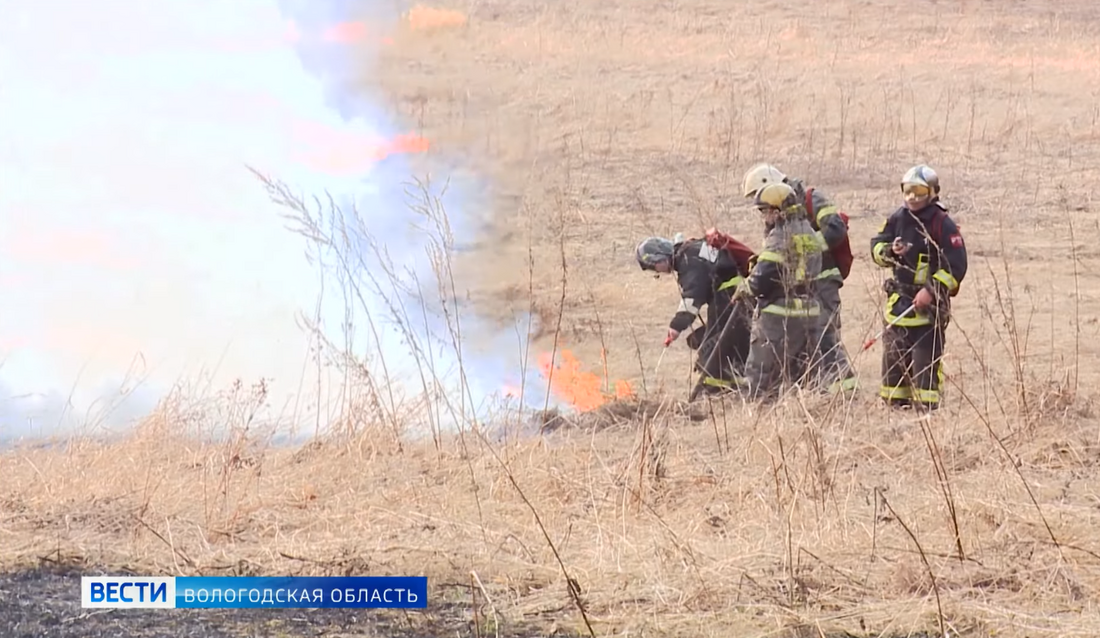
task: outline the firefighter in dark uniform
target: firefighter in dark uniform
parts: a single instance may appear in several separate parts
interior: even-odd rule
[[[825,247],[806,216],[805,208],[797,193],[790,185],[781,182],[768,184],[757,191],[754,203],[764,218],[766,231],[764,246],[747,278],[734,296],[745,295],[754,300],[756,308],[744,381],[741,388],[753,399],[772,398],[783,382],[800,382],[808,372],[817,351],[818,320],[821,310],[815,285],[822,269],[822,253]]]
[[[842,249],[847,259],[845,266],[850,267],[851,261],[847,221],[833,201],[818,188],[807,189],[802,180],[790,177],[771,164],[761,163],[751,167],[743,177],[742,189],[744,198],[754,198],[760,189],[770,183],[786,183],[793,188],[799,200],[810,207],[807,212],[812,228],[828,248],[822,252],[822,270],[816,281],[816,288],[821,306],[818,323],[816,371],[829,391],[854,391],[857,386],[857,379],[841,335],[841,320],[842,308],[840,291],[848,272],[842,269],[832,251]]]
[[[636,248],[636,259],[642,270],[675,274],[682,299],[669,324],[664,346],[668,347],[697,320],[703,306],[707,306],[706,321],[686,338],[689,347],[697,351],[696,368],[703,373],[708,389],[728,386],[731,380],[741,373],[748,351],[748,339],[751,317],[749,308],[743,303],[732,303],[732,294],[747,272],[752,250],[736,240],[724,250],[712,247],[702,239],[672,241],[658,237],[650,237],[641,242]],[[721,330],[727,321],[735,322],[726,331]],[[717,348],[716,356],[709,356]]]
[[[943,388],[942,356],[946,329],[950,319],[951,298],[956,295],[967,272],[968,258],[962,235],[940,200],[940,184],[936,172],[927,165],[917,165],[905,172],[900,184],[905,203],[888,217],[870,243],[872,258],[878,266],[892,269],[892,276],[883,285],[888,296],[885,308],[886,327],[882,340],[883,345],[881,398],[890,406],[935,409],[940,405]]]

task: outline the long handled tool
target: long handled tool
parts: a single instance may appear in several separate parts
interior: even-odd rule
[[[893,319],[881,330],[875,335],[864,342],[861,351],[865,351],[872,347],[884,334],[886,330],[896,325],[901,320],[913,312],[916,308],[912,304],[910,307],[902,313]]]
[[[664,356],[668,349],[668,346],[664,346],[656,364],[654,370],[654,374],[657,374]]]

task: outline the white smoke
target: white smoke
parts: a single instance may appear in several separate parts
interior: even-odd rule
[[[0,34],[0,439],[68,432],[92,422],[119,429],[150,410],[178,381],[219,390],[239,378],[246,384],[267,377],[273,413],[291,425],[314,422],[322,404],[339,394],[340,373],[311,363],[311,341],[296,317],[313,314],[322,298],[321,322],[329,339],[344,345],[345,305],[331,271],[325,278],[306,258],[307,242],[290,230],[247,165],[284,182],[307,198],[329,192],[347,205],[354,200],[366,232],[382,244],[401,272],[414,271],[429,296],[435,291],[422,223],[408,209],[404,182],[411,177],[401,156],[362,166],[362,174],[335,174],[314,164],[318,129],[333,132],[325,144],[358,145],[396,133],[363,105],[345,101],[339,114],[318,68],[340,53],[312,54],[309,71],[286,38],[288,17],[303,23],[302,6],[321,22],[338,19],[339,5],[303,2],[285,16],[272,0],[162,0],[154,4],[125,0],[80,3],[45,0],[6,6]],[[419,388],[408,345],[392,327],[376,341],[361,328],[367,309],[377,323],[388,313],[386,303],[370,294],[365,272],[356,272],[367,298],[355,309],[356,341],[348,345],[356,354],[383,351],[393,374],[414,394]],[[472,399],[479,404],[505,384],[517,385],[522,341],[506,330],[480,358],[467,353],[464,361]],[[457,241],[475,230],[462,213],[460,190],[446,202]],[[442,371],[455,365],[454,351],[437,343],[433,357]],[[433,317],[416,337],[427,344],[430,330],[447,341],[444,323]],[[358,259],[370,268],[372,261],[366,238],[357,239]]]

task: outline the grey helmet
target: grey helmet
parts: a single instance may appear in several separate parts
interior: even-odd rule
[[[642,270],[654,270],[656,265],[661,262],[671,260],[674,255],[674,246],[673,242],[665,238],[659,237],[649,237],[637,245],[635,255],[637,262]]]

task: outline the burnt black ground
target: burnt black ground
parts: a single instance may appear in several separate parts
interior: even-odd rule
[[[450,638],[476,636],[467,605],[429,601],[428,610],[257,609],[200,610],[196,609],[103,610],[80,608],[80,572],[67,569],[37,568],[16,572],[0,573],[0,638],[67,638],[113,636],[140,638],[215,638],[323,636],[333,638]],[[568,634],[550,634],[526,627],[501,627],[500,636],[507,638],[539,638],[551,636],[566,638]],[[482,630],[482,635],[496,635],[493,631]]]
[[[357,610],[241,609],[219,610],[184,609],[148,610],[107,610],[83,609],[80,605],[80,571],[57,568],[38,568],[0,574],[0,638],[74,638],[115,636],[133,638],[280,638],[303,637],[356,638],[469,638],[477,636],[470,620],[468,605],[429,601],[429,610]],[[492,628],[483,628],[481,635],[505,638],[580,638],[580,634],[548,633],[534,627],[502,626],[498,635]],[[781,638],[821,637],[816,628],[794,629],[781,634]],[[865,638],[849,633],[828,633],[826,638]],[[932,638],[933,632],[907,634],[905,638]],[[901,638],[901,633],[889,638]]]
[[[469,619],[469,605],[429,601],[429,610],[352,610],[246,609],[212,610],[191,609],[109,610],[83,609],[80,605],[80,571],[60,568],[38,568],[0,574],[0,638],[79,638],[90,637],[167,638],[281,638],[304,637],[351,638],[468,638],[477,636]],[[504,638],[581,638],[579,634],[545,632],[530,626],[502,626],[498,635],[492,628],[483,628],[480,635]],[[816,628],[794,629],[781,634],[781,638],[818,638],[822,636]],[[826,638],[865,638],[849,633],[828,633]],[[907,633],[906,638],[932,638],[932,632]],[[901,638],[901,633],[889,638]]]

